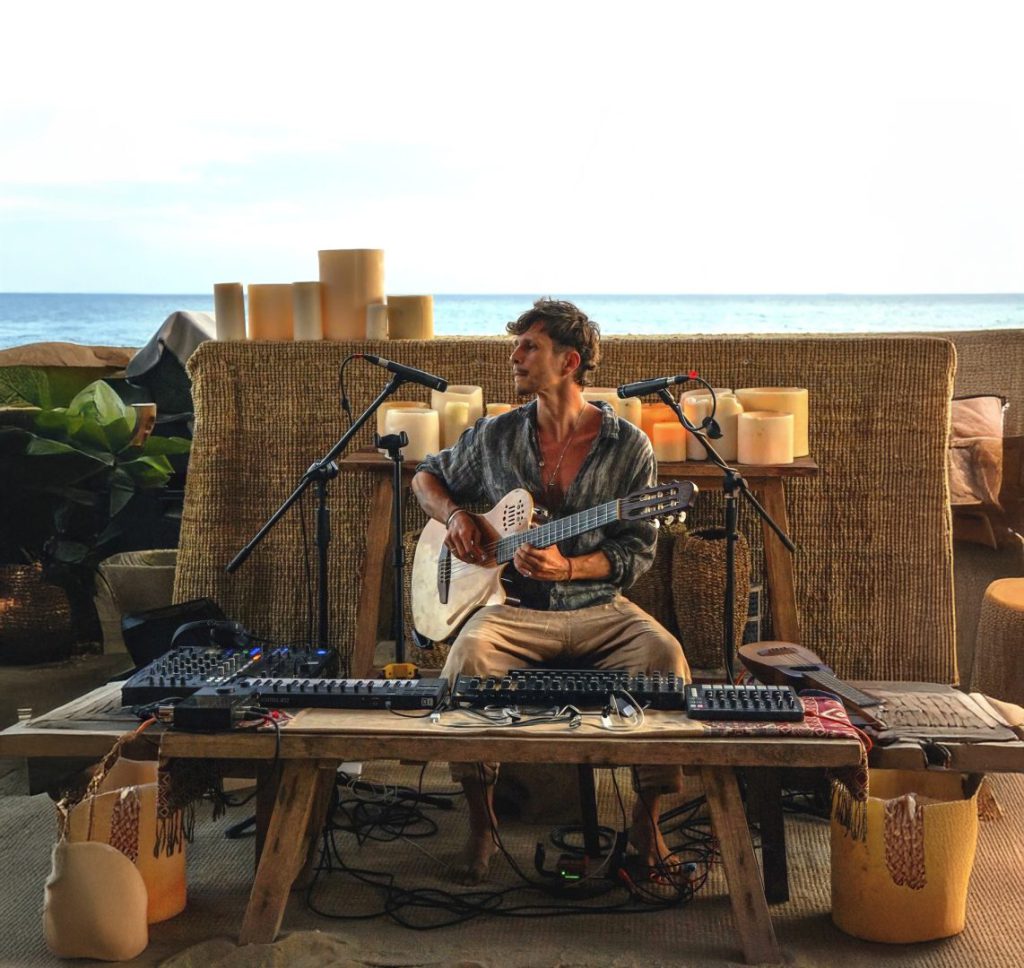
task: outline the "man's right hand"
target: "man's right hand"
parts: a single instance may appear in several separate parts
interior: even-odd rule
[[[491,566],[496,565],[495,557],[497,534],[483,517],[461,509],[451,518],[444,543],[453,555],[461,560],[471,564]]]

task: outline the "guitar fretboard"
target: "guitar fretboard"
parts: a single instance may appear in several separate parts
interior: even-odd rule
[[[548,547],[560,541],[593,530],[619,519],[619,500],[613,500],[606,503],[548,523],[538,528],[523,532],[507,535],[497,542],[496,561],[502,565],[512,559],[517,548],[524,544],[528,543],[536,547]]]

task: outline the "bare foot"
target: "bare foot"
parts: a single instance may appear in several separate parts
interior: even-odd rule
[[[467,886],[476,886],[487,879],[491,862],[498,849],[490,829],[481,836],[471,834],[460,859],[454,866],[454,877],[456,881]]]
[[[628,841],[637,858],[637,863],[645,865],[652,870],[671,872],[676,870],[682,863],[671,852],[661,833],[659,825],[660,814],[659,805],[659,796],[639,797],[635,805]]]

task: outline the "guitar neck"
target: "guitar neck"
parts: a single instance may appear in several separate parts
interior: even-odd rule
[[[879,705],[878,700],[858,690],[839,679],[832,673],[823,669],[818,669],[811,673],[805,673],[805,678],[813,684],[836,694],[854,706],[861,708]]]
[[[528,543],[536,547],[548,547],[558,542],[606,525],[619,519],[619,500],[613,500],[606,503],[569,516],[549,522],[541,527],[511,534],[499,539],[496,555],[496,559],[499,564],[504,564],[512,559],[516,550],[524,544]]]

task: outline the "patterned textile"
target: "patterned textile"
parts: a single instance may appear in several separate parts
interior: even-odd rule
[[[894,884],[916,890],[924,888],[927,882],[925,864],[925,810],[917,801],[915,794],[910,793],[884,802],[884,840],[886,865]]]
[[[138,787],[124,787],[115,803],[112,815],[109,845],[118,850],[134,863],[138,860],[140,813],[141,804]]]
[[[702,724],[706,734],[712,736],[772,736],[857,739],[861,746],[860,760],[857,766],[828,771],[833,782],[833,814],[855,839],[862,840],[866,837],[868,781],[868,752],[871,743],[862,732],[852,725],[841,702],[824,694],[804,694],[800,697],[806,713],[802,722],[751,722],[711,721]]]

